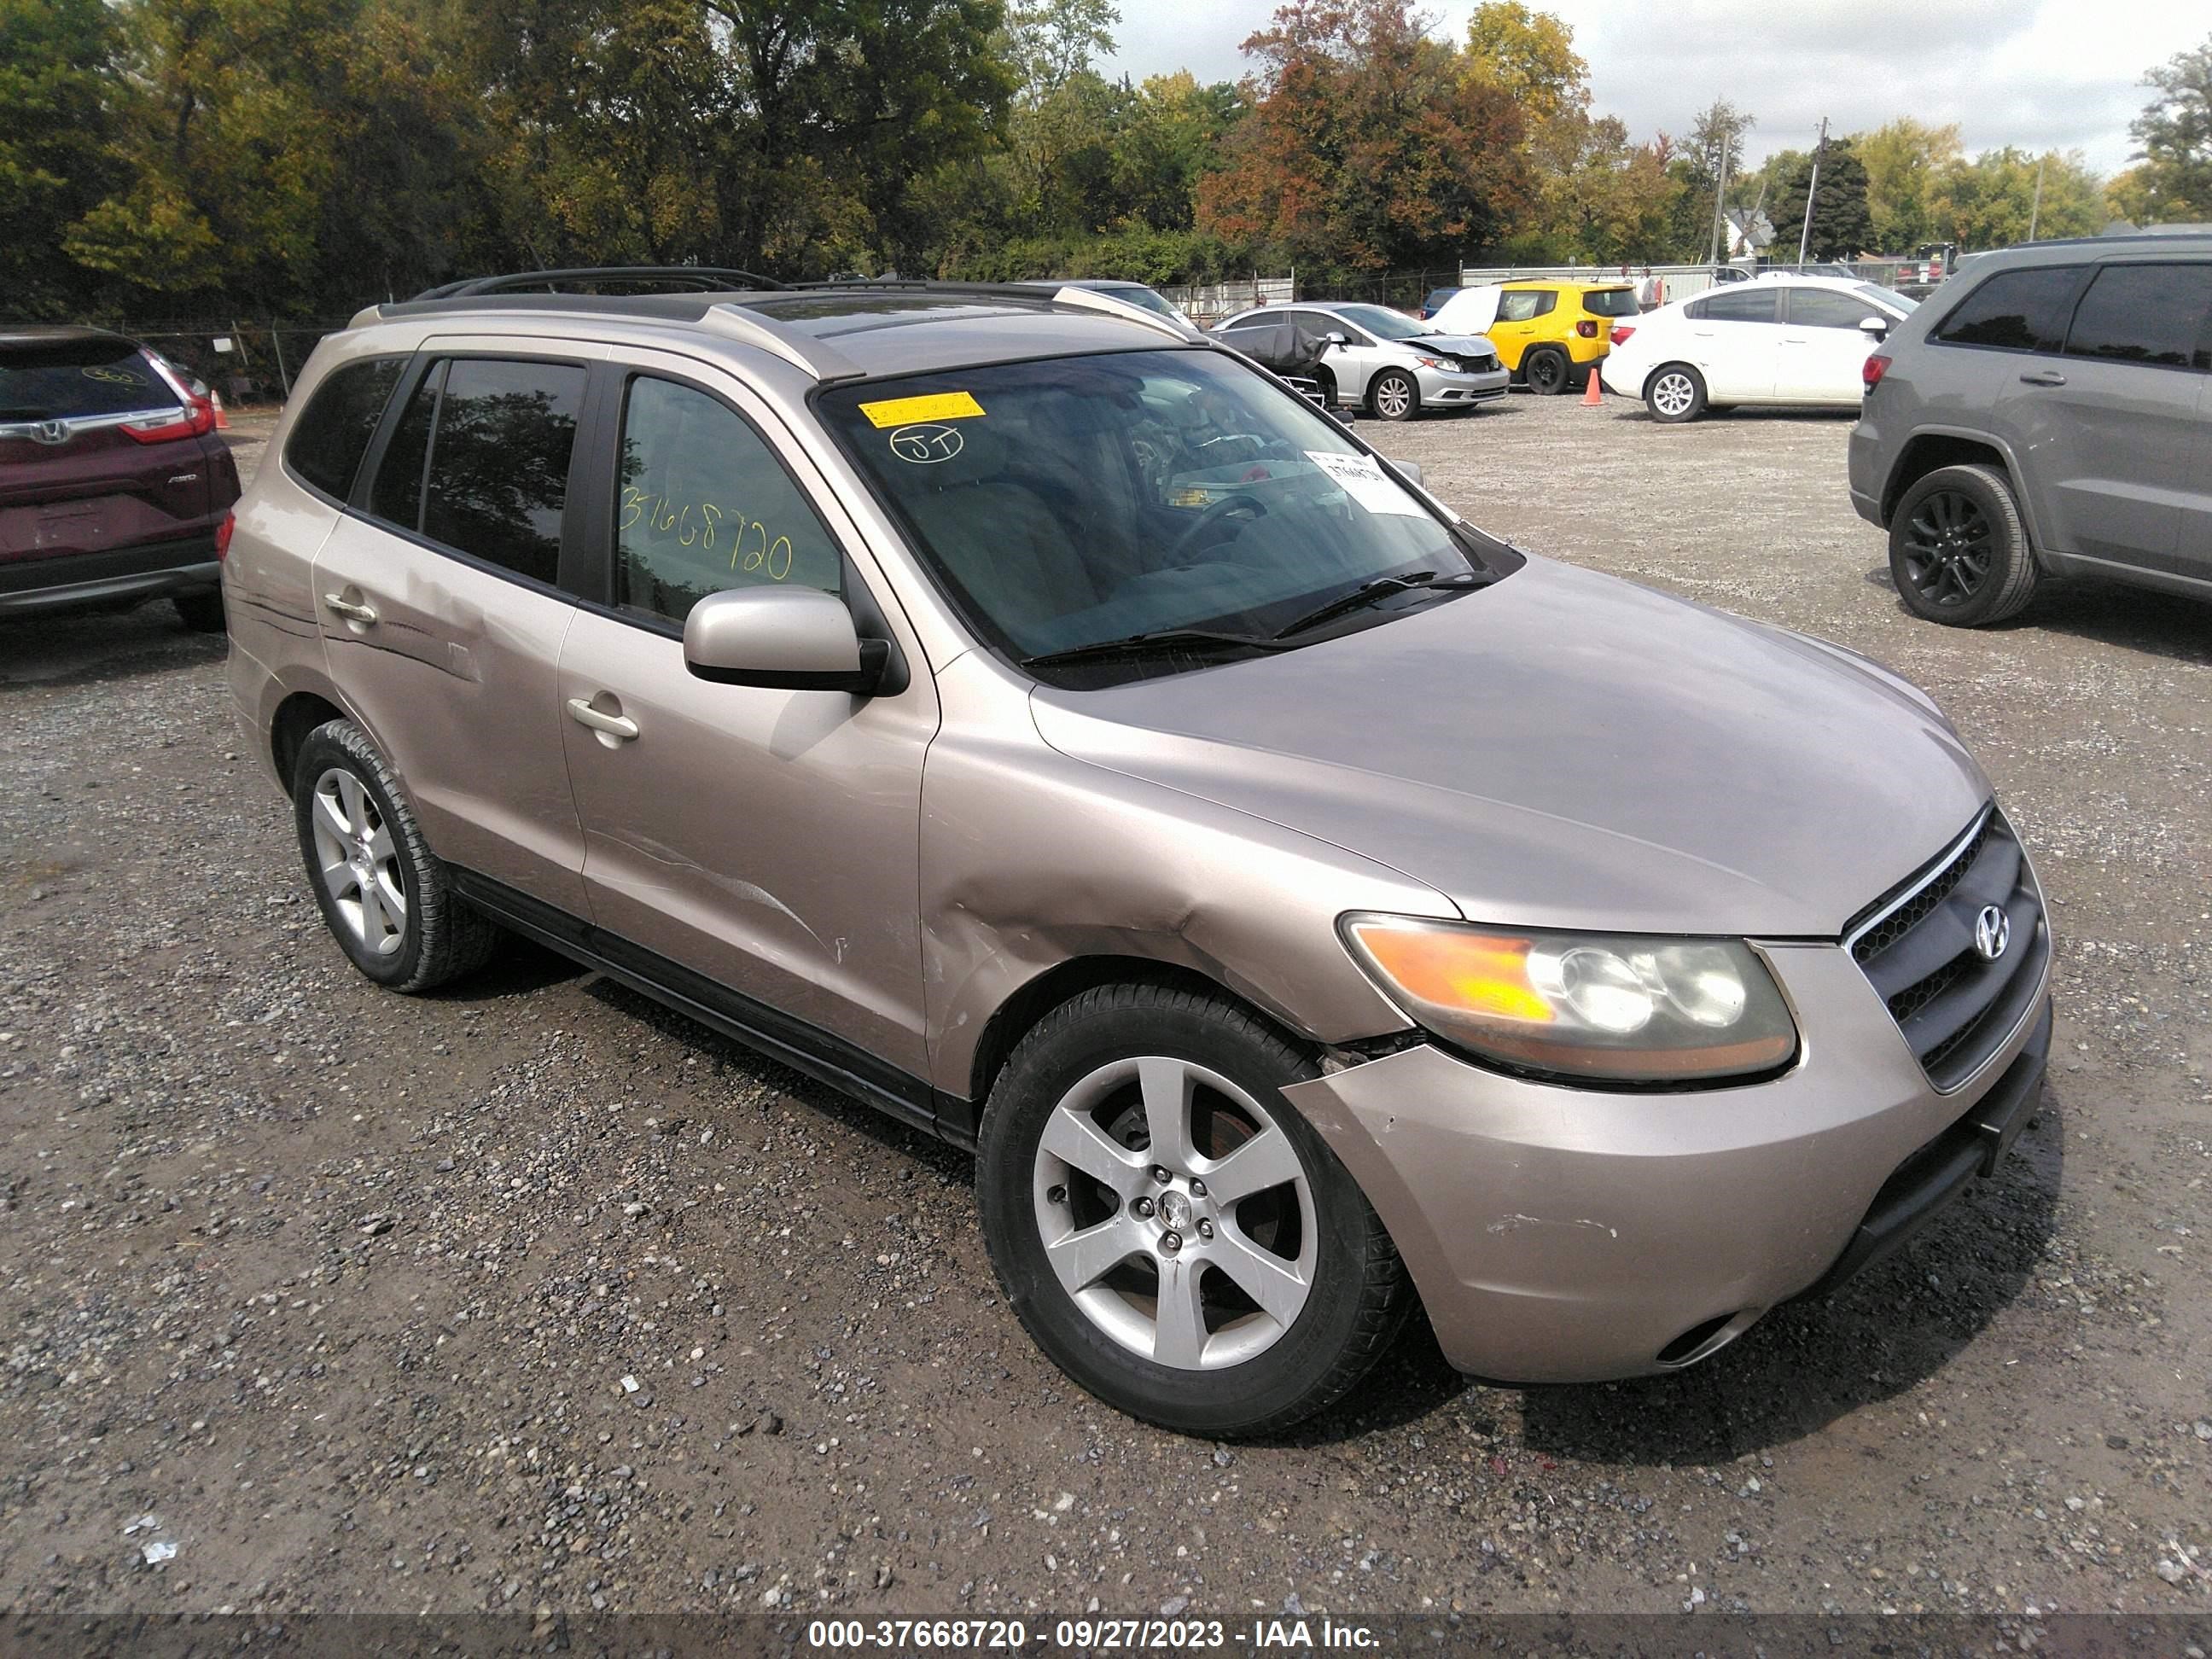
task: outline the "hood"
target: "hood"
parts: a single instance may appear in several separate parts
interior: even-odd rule
[[[1495,356],[1495,346],[1486,337],[1480,335],[1451,334],[1419,336],[1394,343],[1418,351],[1437,351],[1454,356]]]
[[[1031,709],[1043,739],[1062,752],[1276,823],[1389,866],[1447,896],[1468,919],[1510,925],[1771,937],[1836,937],[1850,917],[1940,852],[1988,799],[1987,781],[1934,705],[1901,680],[1850,653],[1594,573],[1535,558],[1493,586],[1297,651],[1089,692],[1037,688]]]

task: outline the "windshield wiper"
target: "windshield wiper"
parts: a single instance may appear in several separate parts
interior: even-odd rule
[[[1112,640],[1097,641],[1022,659],[1021,666],[1031,669],[1102,659],[1162,654],[1194,648],[1232,647],[1263,651],[1278,648],[1270,637],[1202,629],[1182,628],[1150,631]]]
[[[1371,580],[1310,611],[1276,632],[1271,638],[1279,641],[1306,631],[1393,593],[1418,589],[1461,590],[1486,586],[1496,579],[1487,572],[1469,571],[1441,577],[1432,571],[1419,571],[1400,575],[1386,575]]]

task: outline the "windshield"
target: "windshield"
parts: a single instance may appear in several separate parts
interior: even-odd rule
[[[1895,313],[1908,313],[1917,308],[1920,301],[1895,290],[1870,283],[1855,283],[1855,289],[1861,296],[1873,301]]]
[[[1589,289],[1583,295],[1582,304],[1584,311],[1589,314],[1611,318],[1628,317],[1639,314],[1639,308],[1634,289],[1628,288]]]
[[[1329,307],[1332,313],[1352,323],[1382,339],[1403,340],[1438,331],[1432,325],[1379,305],[1347,304]]]
[[[1320,411],[1223,351],[1167,349],[994,365],[826,390],[817,405],[830,429],[907,523],[914,544],[982,636],[1020,660],[1162,630],[1198,628],[1262,640],[1322,603],[1381,576],[1428,572],[1443,580],[1485,570],[1486,542],[1448,526]],[[1387,605],[1346,618],[1355,627],[1393,614]],[[1496,568],[1510,568],[1513,556],[1499,548]]]

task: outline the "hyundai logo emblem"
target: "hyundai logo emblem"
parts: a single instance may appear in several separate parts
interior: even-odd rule
[[[1988,905],[1980,909],[1975,923],[1974,943],[1977,954],[1985,961],[1994,962],[2002,956],[2008,945],[2010,926],[2008,914],[1997,905]]]

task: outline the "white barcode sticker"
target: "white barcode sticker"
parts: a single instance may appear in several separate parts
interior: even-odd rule
[[[1305,457],[1337,482],[1354,501],[1370,513],[1418,517],[1428,516],[1426,509],[1395,480],[1384,474],[1376,459],[1369,455],[1308,451]]]

